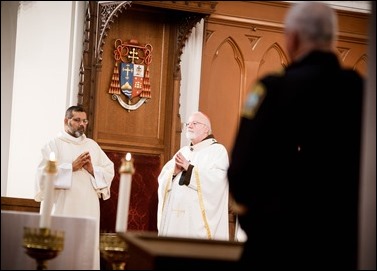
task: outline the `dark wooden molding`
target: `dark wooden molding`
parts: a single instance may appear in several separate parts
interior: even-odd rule
[[[170,9],[189,12],[195,13],[199,13],[208,15],[216,11],[215,10],[215,9],[218,2],[216,1],[131,1],[132,3],[140,5],[144,5],[163,8],[166,9]]]

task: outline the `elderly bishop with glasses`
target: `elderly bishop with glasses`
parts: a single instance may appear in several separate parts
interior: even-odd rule
[[[226,174],[229,164],[229,160],[226,148],[215,139],[212,133],[210,120],[206,115],[201,112],[195,112],[190,116],[189,121],[185,124],[185,128],[186,137],[192,142],[187,146],[182,147],[163,167],[158,178],[158,232],[159,236],[195,238],[218,240],[229,240],[228,209],[228,183]]]

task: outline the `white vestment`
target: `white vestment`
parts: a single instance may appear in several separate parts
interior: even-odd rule
[[[100,270],[100,264],[99,236],[100,212],[100,206],[99,197],[105,200],[110,198],[110,188],[115,172],[113,163],[95,141],[83,135],[78,138],[72,136],[65,132],[61,132],[41,149],[43,158],[38,167],[37,176],[37,193],[35,199],[37,201],[41,201],[41,210],[44,203],[43,198],[44,185],[43,180],[44,168],[51,152],[55,153],[58,167],[58,171],[54,186],[55,187],[52,213],[56,215],[61,215],[73,217],[91,217],[97,219],[97,231],[98,235],[92,237],[96,239],[94,250],[94,259],[93,268]],[[94,171],[94,177],[83,168],[74,172],[72,170],[72,163],[82,152],[89,152]],[[73,248],[64,248],[67,249],[75,249]]]
[[[158,232],[159,236],[180,237],[225,240],[229,240],[228,198],[229,194],[227,175],[227,171],[229,164],[228,153],[224,146],[220,144],[213,138],[208,138],[199,143],[192,146],[185,146],[178,151],[183,154],[193,167],[192,173],[189,185],[179,185],[179,180],[182,174],[182,172],[177,175],[174,179],[172,177],[175,165],[175,156],[164,165],[158,178],[159,185],[158,190]]]

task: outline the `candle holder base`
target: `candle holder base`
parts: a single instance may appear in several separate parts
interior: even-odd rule
[[[125,241],[115,233],[100,233],[100,247],[101,257],[107,262],[111,264],[111,270],[125,270],[127,260],[129,256],[128,251],[128,247]]]
[[[48,228],[34,228],[24,227],[23,246],[26,250],[26,254],[32,258],[36,260],[37,266],[36,270],[47,270],[47,261],[56,257],[63,250],[64,246],[64,232],[60,231],[52,231]]]

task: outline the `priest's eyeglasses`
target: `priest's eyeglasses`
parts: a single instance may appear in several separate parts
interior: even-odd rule
[[[188,126],[193,125],[195,127],[200,124],[203,125],[207,125],[205,124],[200,122],[194,121],[190,122],[188,122],[184,124],[186,128],[187,127],[190,127]]]
[[[73,118],[72,119],[72,120],[80,124],[81,122],[85,124],[88,124],[89,120],[88,122],[88,119]]]

